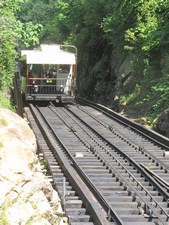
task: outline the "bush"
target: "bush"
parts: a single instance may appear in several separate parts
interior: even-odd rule
[[[5,108],[10,109],[10,110],[15,111],[15,107],[14,106],[10,100],[9,90],[8,92],[8,90],[3,90],[5,91],[0,91],[0,106],[1,108]]]

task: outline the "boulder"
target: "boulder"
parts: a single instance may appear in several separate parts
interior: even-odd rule
[[[126,78],[128,75],[132,73],[132,68],[130,56],[127,56],[121,64],[118,64],[114,65],[114,69],[118,80],[122,80]]]
[[[63,224],[62,210],[59,197],[57,193],[53,188],[50,182],[44,174],[42,173],[39,161],[36,155],[37,145],[35,135],[28,125],[27,121],[8,109],[0,108],[0,197],[0,224],[9,225],[19,225],[32,224],[36,225],[41,224],[41,225],[52,224],[59,225]]]
[[[161,114],[160,115],[154,124],[153,129],[159,133],[167,137],[169,137],[169,108],[167,109]]]

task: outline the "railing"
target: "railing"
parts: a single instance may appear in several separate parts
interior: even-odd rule
[[[71,79],[65,78],[30,78],[27,80],[26,91],[26,95],[39,94],[37,95],[46,94],[62,94],[71,95],[74,90],[75,86],[75,81]]]

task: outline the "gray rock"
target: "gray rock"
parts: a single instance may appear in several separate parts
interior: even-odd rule
[[[44,174],[42,173],[40,164],[36,155],[37,147],[35,135],[25,120],[16,114],[7,109],[1,109],[0,110],[0,197],[0,217],[3,224],[14,225],[19,225],[32,224],[37,225],[39,224],[44,225],[49,224],[61,225],[64,218],[57,216],[62,214],[62,209],[60,204],[60,200],[57,193],[53,188],[50,182]]]
[[[169,108],[167,109],[159,116],[157,120],[154,124],[153,129],[159,133],[167,137],[169,137]]]

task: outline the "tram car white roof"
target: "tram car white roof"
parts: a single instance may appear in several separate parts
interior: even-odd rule
[[[41,44],[40,49],[32,50],[23,50],[21,51],[21,55],[22,59],[26,57],[26,63],[29,64],[63,64],[67,65],[76,64],[76,58],[75,53],[68,52],[61,49],[60,50],[60,45],[42,45]]]

